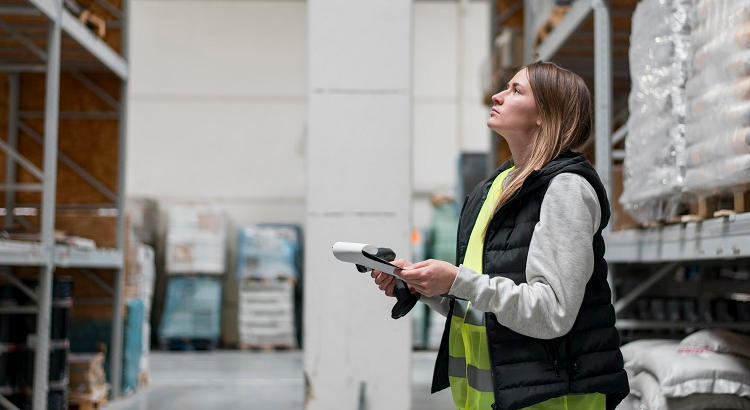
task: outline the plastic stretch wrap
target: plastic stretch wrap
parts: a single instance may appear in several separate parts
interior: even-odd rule
[[[693,73],[686,86],[689,103],[689,113],[686,136],[687,168],[685,179],[687,192],[697,194],[712,194],[734,186],[750,183],[750,3],[746,1],[728,0],[697,0],[696,4],[694,29],[692,35],[694,57]]]
[[[632,84],[629,105],[628,135],[625,144],[623,193],[620,200],[624,208],[642,223],[667,217],[669,213],[669,202],[683,190],[686,158],[685,145],[687,102],[685,87],[688,78],[692,55],[690,35],[693,11],[693,0],[644,0],[638,4],[633,15],[629,55]]]

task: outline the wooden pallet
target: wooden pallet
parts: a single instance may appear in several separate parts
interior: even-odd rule
[[[83,394],[71,392],[68,397],[68,408],[72,410],[74,409],[85,410],[93,410],[105,407],[108,402],[107,397],[107,391],[106,386],[102,386],[103,388],[99,393]]]
[[[536,35],[535,40],[535,46],[537,47],[542,44],[559,23],[561,22],[567,13],[571,6],[567,5],[558,5],[553,8],[551,14],[549,18],[540,28]]]
[[[281,282],[291,282],[294,286],[297,282],[297,278],[286,276],[281,276],[271,277],[273,278],[265,277],[244,277],[239,280],[265,284],[271,284]]]
[[[159,345],[161,350],[182,351],[207,350],[215,350],[218,346],[218,339],[200,338],[163,338],[159,340]]]
[[[700,195],[688,204],[689,213],[684,215],[679,215],[679,222],[688,222],[701,221],[705,219],[712,218],[725,217],[741,213],[750,212],[750,190],[748,186],[742,186],[726,192],[710,195]]]
[[[75,402],[71,400],[69,403],[69,409],[72,410],[76,409],[81,410],[92,410],[104,408],[108,402],[106,398],[104,398],[98,401],[80,400]]]
[[[238,346],[240,350],[260,351],[265,352],[294,350],[298,348],[294,345],[286,344],[253,344],[240,342]]]

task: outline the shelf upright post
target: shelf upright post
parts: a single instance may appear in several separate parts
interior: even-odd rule
[[[594,64],[595,86],[595,155],[596,169],[609,197],[612,201],[618,199],[612,197],[612,147],[611,143],[613,90],[612,71],[612,39],[609,0],[592,0],[592,5],[594,16]],[[615,267],[609,266],[607,279],[611,292],[611,300],[614,304],[617,298],[615,286]],[[611,219],[605,230],[611,233],[613,224]]]
[[[524,65],[532,63],[534,59],[534,35],[535,37],[534,29],[535,25],[534,16],[532,9],[532,0],[524,0],[524,7],[523,11],[524,15],[523,32],[524,40],[523,45],[524,47],[523,52]]]
[[[594,39],[595,99],[595,155],[596,169],[610,197],[612,193],[611,181],[612,177],[612,168],[611,163],[612,157],[610,137],[612,130],[612,54],[610,13],[608,0],[593,0],[592,4],[594,12],[594,25],[595,35]],[[612,224],[608,224],[607,230],[611,231]]]
[[[62,0],[56,0],[52,3],[55,10],[49,24],[46,79],[45,86],[44,147],[44,156],[41,236],[43,261],[40,271],[39,284],[36,347],[34,365],[33,410],[46,410],[48,394],[48,368],[51,313],[52,283],[55,260],[54,226],[55,222],[58,133],[58,122],[60,79]]]
[[[116,243],[124,262],[115,272],[115,277],[113,301],[113,317],[111,341],[110,360],[112,388],[112,398],[120,397],[121,390],[122,349],[123,333],[123,296],[125,265],[124,260],[126,254],[125,231],[125,175],[126,153],[128,86],[127,78],[121,78],[120,83],[118,146],[117,185],[116,190],[117,226]],[[128,41],[129,15],[129,0],[122,0],[121,54],[127,63],[129,59]]]
[[[8,75],[9,82],[8,105],[7,144],[11,150],[17,151],[18,139],[19,92],[19,73],[13,72]],[[4,223],[6,231],[12,231],[14,219],[15,197],[14,185],[16,184],[16,175],[17,165],[13,156],[6,152],[6,171],[5,214]],[[2,272],[6,277],[11,274],[11,268],[8,266],[2,266]]]
[[[12,150],[17,150],[18,138],[18,123],[17,125],[19,110],[19,73],[11,73],[9,77],[8,123],[7,136],[7,144]],[[13,226],[13,210],[15,207],[15,193],[12,186],[16,183],[16,163],[12,155],[6,155],[6,185],[7,189],[5,193],[5,230],[11,230]]]

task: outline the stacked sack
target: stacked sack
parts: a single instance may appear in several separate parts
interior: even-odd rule
[[[698,0],[695,9],[695,25],[692,35],[694,58],[693,74],[687,85],[687,93],[690,103],[690,115],[686,132],[687,153],[686,190],[698,194],[711,194],[729,187],[750,182],[750,5],[747,1],[727,0]]]
[[[616,409],[621,410],[750,409],[750,338],[724,330],[713,329],[696,332],[681,341],[665,340],[638,340],[621,347],[630,384],[630,393]]]
[[[633,14],[629,56],[632,85],[629,101],[630,118],[627,125],[628,135],[625,144],[624,179],[623,193],[620,200],[624,208],[641,223],[666,219],[671,216],[673,200],[682,190],[684,182],[685,142],[687,99],[685,88],[691,63],[691,33],[692,0],[644,0],[639,3]]]

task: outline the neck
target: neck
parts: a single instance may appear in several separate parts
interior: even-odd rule
[[[530,154],[532,145],[528,143],[529,139],[525,137],[525,141],[519,143],[519,140],[515,138],[505,138],[510,150],[514,165],[518,169],[524,166],[527,161]]]

